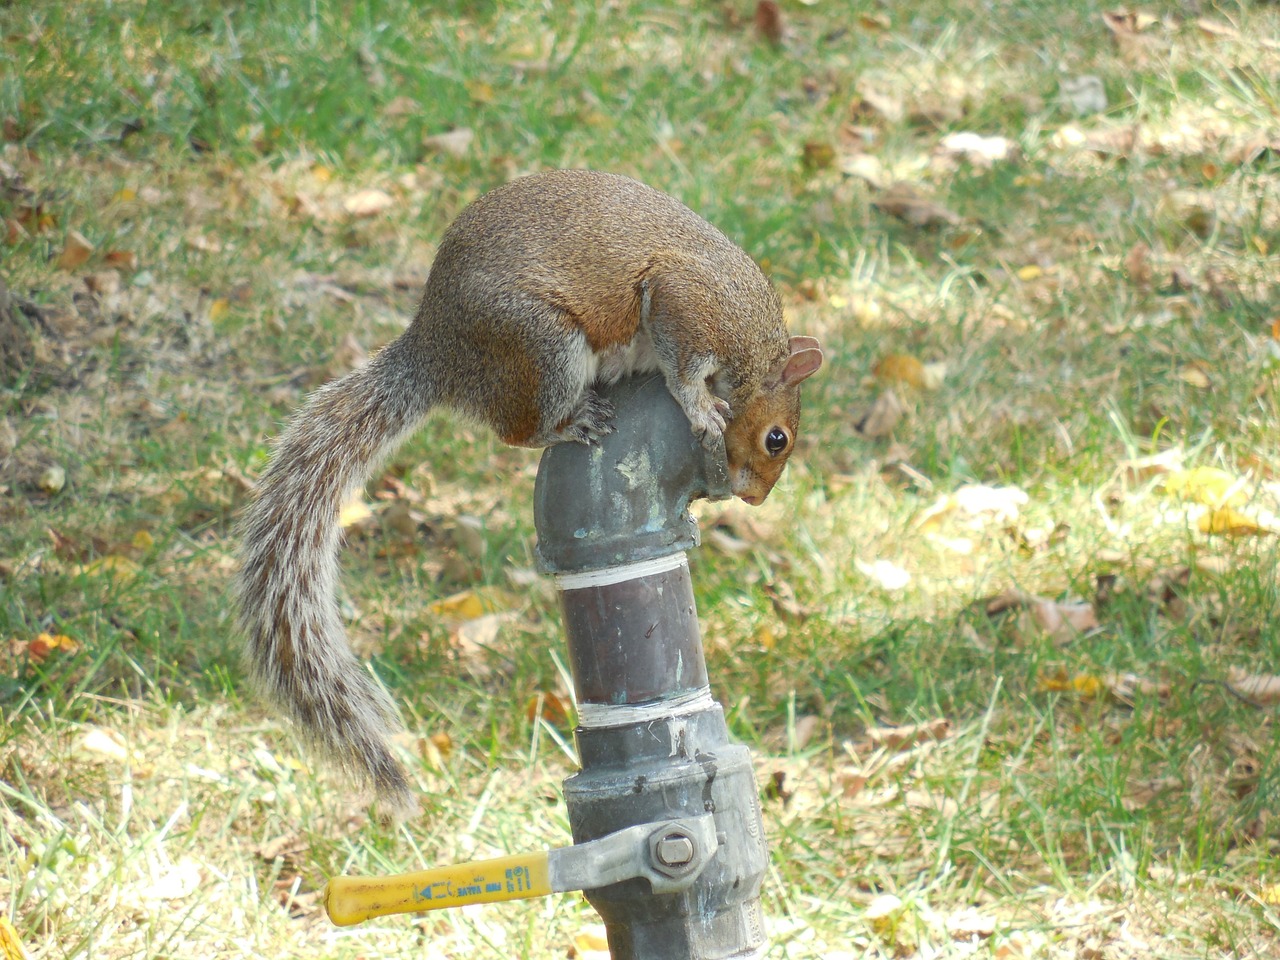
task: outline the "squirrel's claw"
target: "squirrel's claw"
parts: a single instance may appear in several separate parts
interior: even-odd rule
[[[724,433],[731,412],[730,403],[709,393],[704,403],[698,409],[691,411],[687,407],[685,411],[690,421],[692,431],[705,449],[714,449]]]
[[[613,423],[615,412],[613,405],[591,389],[585,392],[571,415],[555,428],[553,442],[571,441],[589,444],[597,442],[616,431]]]

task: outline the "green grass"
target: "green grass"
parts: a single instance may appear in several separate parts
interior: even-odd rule
[[[1221,537],[1199,531],[1200,503],[1182,503],[1123,463],[1180,446],[1187,467],[1214,466],[1243,479],[1246,513],[1280,512],[1277,384],[1268,341],[1280,311],[1279,15],[1272,5],[1224,5],[1196,14],[1239,31],[1211,37],[1180,4],[1159,4],[1134,42],[1112,40],[1099,5],[908,2],[887,9],[784,2],[789,38],[778,50],[753,35],[750,5],[397,3],[17,3],[0,8],[0,243],[0,273],[11,293],[45,311],[34,360],[0,381],[0,898],[33,957],[358,956],[564,956],[595,920],[579,897],[377,923],[335,936],[315,894],[328,874],[390,872],[568,842],[560,783],[574,768],[567,727],[530,717],[539,695],[564,692],[559,615],[549,584],[526,582],[535,546],[529,510],[536,459],[440,412],[369,488],[375,519],[352,531],[343,557],[352,636],[403,704],[425,817],[399,832],[379,829],[340,779],[311,760],[246,690],[228,605],[234,525],[280,423],[312,388],[395,335],[409,317],[442,229],[474,196],[522,171],[585,165],[626,172],[678,196],[743,244],[776,278],[795,329],[822,338],[828,365],[807,387],[803,447],[766,508],[699,507],[707,537],[692,563],[713,685],[764,784],[773,865],[765,896],[775,956],[1271,957],[1280,931],[1275,707],[1246,703],[1222,685],[1230,670],[1279,675],[1275,536]],[[889,386],[871,373],[891,353],[946,365],[934,390],[893,384],[907,411],[890,438],[858,436],[856,412]],[[1080,637],[1046,636],[1025,607],[988,614],[985,600],[1012,588],[1055,601],[1092,602],[1099,626]],[[509,616],[487,649],[472,649],[431,603],[471,589]],[[921,230],[874,206],[889,180],[905,180],[956,215],[954,225]],[[975,482],[1026,491],[1016,518],[929,510]],[[937,152],[953,131],[1008,137],[1019,155],[986,169]],[[1104,115],[1077,117],[1058,99],[1061,80],[1096,74],[1110,98]],[[949,720],[947,737],[896,751],[875,746],[872,727]],[[349,217],[342,200],[373,186],[397,201],[377,218]],[[95,244],[88,263],[69,272],[56,266],[69,229]],[[475,133],[462,157],[434,150],[423,139],[460,127]],[[906,587],[888,591],[864,570],[880,559],[907,571]],[[1095,686],[1126,672],[1161,686],[1116,697]],[[869,90],[899,105],[900,117],[853,109]],[[847,173],[861,150],[881,164],[884,184]],[[29,645],[44,633],[74,641],[40,658]],[[457,531],[464,515],[485,519],[479,540]],[[63,489],[40,488],[50,465],[66,470]],[[1148,247],[1149,278],[1133,274],[1138,244]],[[133,254],[137,268],[112,269],[112,252]]]

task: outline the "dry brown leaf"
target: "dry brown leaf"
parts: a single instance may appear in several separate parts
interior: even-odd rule
[[[854,562],[857,569],[882,588],[889,591],[895,591],[903,589],[910,583],[911,577],[909,572],[901,567],[887,560],[880,559],[867,563],[856,557]]]
[[[1185,453],[1179,446],[1158,453],[1130,460],[1121,461],[1118,466],[1119,472],[1131,483],[1142,482],[1156,476],[1182,471]]]
[[[394,206],[395,202],[391,195],[382,190],[373,188],[359,190],[343,199],[342,205],[345,212],[352,216],[362,218],[372,217],[382,213]]]
[[[112,249],[106,252],[102,261],[109,266],[129,272],[135,271],[138,266],[138,259],[135,252],[127,250]]]
[[[842,157],[840,164],[841,172],[848,177],[855,178],[863,181],[876,190],[882,190],[886,185],[886,175],[882,161],[876,156],[862,152],[855,152]]]
[[[724,529],[733,536],[749,544],[762,545],[771,542],[775,537],[773,526],[756,510],[735,499],[723,503],[715,513],[704,518],[704,524],[709,527]]]
[[[335,376],[341,375],[363,364],[368,358],[367,352],[353,331],[348,331],[335,349],[329,366]]]
[[[154,877],[151,882],[133,892],[147,905],[155,909],[165,909],[164,905],[172,901],[183,900],[199,891],[204,881],[203,870],[198,862],[189,857],[184,857],[176,863],[170,866],[164,873]]]
[[[1064,602],[1035,598],[1027,607],[1033,624],[1056,642],[1069,642],[1084,633],[1097,628],[1099,624],[1093,605],[1087,602]]]
[[[459,158],[466,156],[470,149],[474,138],[474,131],[470,128],[463,127],[424,137],[423,144],[427,150]]]
[[[804,143],[802,158],[803,166],[808,170],[816,170],[829,168],[833,165],[836,155],[834,147],[829,142],[819,141],[809,141]]]
[[[570,705],[566,700],[554,692],[550,691],[541,691],[527,699],[525,706],[525,717],[527,722],[532,723],[539,719],[544,719],[553,725],[560,726],[567,726],[570,718]]]
[[[131,753],[125,740],[116,730],[93,726],[87,727],[75,743],[76,752],[81,755],[83,759],[100,763],[108,760],[120,762],[126,762],[131,758]]]
[[[1280,704],[1280,676],[1251,674],[1239,668],[1231,667],[1228,671],[1226,683],[1230,689],[1238,695],[1257,704],[1269,706]]]
[[[775,611],[781,619],[796,622],[802,622],[814,614],[814,610],[800,603],[796,597],[794,590],[786,580],[774,580],[764,584],[764,593],[770,599]]]
[[[1198,18],[1195,22],[1196,26],[1203,35],[1213,40],[1224,39],[1235,39],[1240,37],[1239,31],[1231,25],[1207,18]]]
[[[458,624],[450,634],[451,645],[461,660],[476,677],[488,676],[491,668],[486,654],[494,647],[504,625],[514,621],[517,615],[508,611],[485,614]]]
[[[905,117],[905,107],[902,101],[873,89],[865,88],[859,90],[859,98],[854,101],[851,107],[851,118],[855,120],[866,118],[879,119],[891,125],[899,124]]]
[[[889,185],[879,196],[872,200],[872,206],[917,228],[926,229],[963,224],[963,218],[936,202],[925,197],[912,185],[901,180]]]
[[[995,487],[979,484],[964,485],[952,494],[943,495],[916,517],[912,525],[921,532],[937,532],[945,519],[955,514],[962,515],[973,526],[984,526],[996,523],[1007,525],[1017,520],[1021,509],[1029,500],[1028,494],[1015,487]]]
[[[872,748],[891,750],[899,750],[911,747],[926,741],[937,741],[946,739],[952,734],[952,725],[950,720],[945,718],[936,718],[925,722],[889,727],[871,727],[866,732],[866,739]]]
[[[807,714],[796,719],[793,731],[792,748],[802,751],[812,740],[815,735],[823,729],[824,722],[821,717],[811,714]]]
[[[717,526],[709,529],[704,536],[706,544],[727,555],[734,556],[740,556],[749,553],[752,548],[749,543],[733,535],[723,528]]]
[[[1193,361],[1180,367],[1177,373],[1178,378],[1190,385],[1199,389],[1208,389],[1212,387],[1212,381],[1206,364],[1199,361]]]
[[[1201,239],[1206,239],[1213,233],[1218,221],[1215,195],[1207,191],[1187,189],[1179,189],[1172,191],[1161,198],[1157,205],[1156,214],[1166,220],[1171,220]]]
[[[885,389],[875,399],[868,409],[853,412],[853,422],[855,431],[868,439],[880,438],[891,434],[905,413],[905,406],[892,389]]]
[[[1141,11],[1133,11],[1124,9],[1105,11],[1102,15],[1105,25],[1114,34],[1135,34],[1143,31],[1158,22],[1156,17]]]
[[[958,940],[987,939],[994,935],[997,925],[996,917],[980,912],[976,907],[968,907],[946,917],[945,922],[946,930],[951,937]]]
[[[94,245],[80,233],[73,229],[68,229],[64,243],[64,247],[57,261],[57,265],[61,270],[71,271],[83,265],[90,257],[95,249]]]
[[[382,109],[383,116],[389,119],[398,119],[415,115],[421,112],[421,107],[417,100],[410,96],[402,95],[391,99]]]
[[[1012,159],[1016,153],[1016,145],[1010,140],[1001,136],[986,136],[970,132],[955,132],[942,137],[938,149],[942,154],[963,159],[980,168],[989,168],[998,162]]]
[[[1130,704],[1137,694],[1166,698],[1171,694],[1171,686],[1167,682],[1153,681],[1130,672],[1112,672],[1101,675],[1100,680],[1104,689],[1113,699]]]
[[[1104,112],[1108,106],[1108,102],[1103,81],[1097,75],[1080,75],[1061,79],[1059,85],[1061,99],[1065,101],[1076,115],[1081,117]]]
[[[753,21],[757,35],[766,41],[776,46],[782,44],[785,38],[785,26],[780,6],[775,0],[758,0],[755,9]]]
[[[1143,242],[1139,241],[1132,246],[1125,257],[1124,264],[1126,274],[1132,284],[1140,289],[1148,289],[1152,286],[1153,270],[1151,263],[1151,251],[1149,246]]]

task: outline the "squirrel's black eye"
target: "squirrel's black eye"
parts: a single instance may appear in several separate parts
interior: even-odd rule
[[[779,427],[773,427],[766,435],[764,439],[765,450],[772,456],[776,456],[785,450],[788,446],[789,440],[787,433]]]

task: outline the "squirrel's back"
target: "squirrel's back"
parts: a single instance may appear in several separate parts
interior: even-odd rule
[[[752,257],[719,230],[677,199],[628,177],[592,170],[551,170],[516,179],[477,198],[453,222],[442,237],[415,324],[421,333],[448,350],[488,321],[487,305],[507,313],[513,297],[526,297],[531,303],[554,305],[597,352],[633,340],[640,324],[642,283],[651,275],[667,275],[683,286],[674,295],[689,305],[687,324],[691,340],[710,344],[726,368],[760,374],[787,356],[787,334],[779,297]],[[468,315],[468,328],[459,331],[453,321]]]

